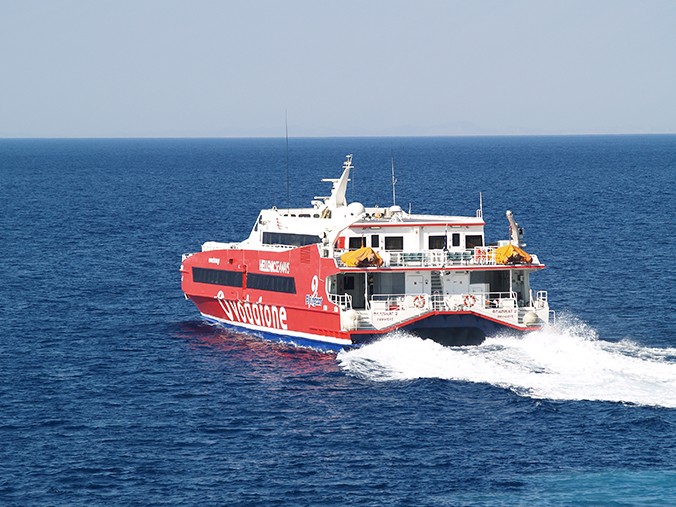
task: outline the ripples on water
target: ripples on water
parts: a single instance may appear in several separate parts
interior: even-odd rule
[[[676,137],[654,137],[290,140],[292,200],[295,205],[323,192],[319,178],[337,176],[345,153],[354,153],[357,170],[353,198],[368,203],[387,203],[391,152],[397,157],[398,197],[419,212],[472,213],[483,189],[488,237],[493,240],[505,234],[504,209],[513,208],[531,247],[550,267],[533,278],[537,288],[549,289],[552,307],[569,315],[556,326],[521,338],[505,335],[474,348],[448,349],[401,333],[361,349],[336,355],[272,344],[204,324],[179,290],[179,255],[206,240],[236,240],[245,237],[260,208],[284,204],[286,191],[278,190],[285,146],[280,140],[0,141],[0,231],[5,269],[0,298],[0,505],[124,505],[135,504],[248,505],[531,505],[562,504],[667,505],[675,503],[676,425],[674,327],[676,274],[670,268],[674,246]]]

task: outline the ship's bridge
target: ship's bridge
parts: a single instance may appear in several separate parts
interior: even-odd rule
[[[378,208],[368,209],[363,219],[352,224],[339,235],[335,243],[335,251],[339,253],[364,247],[369,247],[380,252],[386,260],[386,264],[403,265],[411,255],[422,265],[432,264],[437,265],[443,264],[443,256],[447,261],[468,260],[474,253],[474,249],[484,247],[484,220],[479,217],[445,216],[433,215],[409,215],[399,211],[397,219],[381,217]]]

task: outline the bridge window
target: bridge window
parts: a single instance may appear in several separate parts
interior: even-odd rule
[[[428,241],[428,247],[430,250],[441,249],[446,249],[446,235],[443,236],[429,236]]]
[[[388,250],[399,251],[403,251],[403,237],[399,236],[397,237],[385,237],[385,249]]]
[[[466,245],[466,249],[473,249],[474,247],[483,246],[483,239],[481,235],[466,235],[465,238]]]
[[[349,238],[349,249],[352,250],[358,249],[365,245],[365,238],[359,237],[353,237]]]

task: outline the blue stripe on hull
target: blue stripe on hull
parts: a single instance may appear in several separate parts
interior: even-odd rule
[[[207,321],[211,323],[216,324],[226,329],[230,329],[239,332],[259,337],[270,341],[297,345],[323,351],[339,352],[340,350],[355,347],[349,344],[343,345],[327,342],[299,337],[290,336],[285,334],[272,332],[268,331],[254,330],[245,327],[223,322],[204,315],[202,317]]]

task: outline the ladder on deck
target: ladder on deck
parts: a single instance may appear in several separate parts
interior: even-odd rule
[[[430,271],[431,281],[431,291],[433,304],[432,306],[435,311],[444,310],[443,295],[443,285],[441,280],[440,271]],[[440,297],[433,297],[438,296]]]

